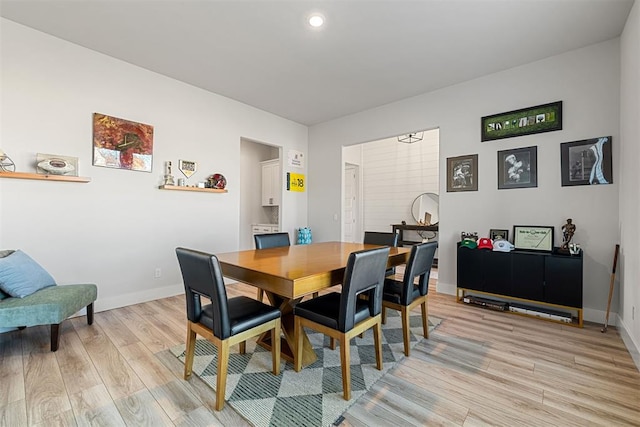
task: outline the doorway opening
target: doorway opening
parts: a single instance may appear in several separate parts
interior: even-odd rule
[[[422,139],[411,143],[401,142],[398,136],[342,147],[343,171],[342,229],[341,234],[343,241],[362,242],[364,231],[373,231],[392,232],[392,224],[401,224],[403,220],[408,224],[416,224],[412,211],[412,204],[418,195],[426,193],[440,194],[439,171],[439,129],[421,131]],[[406,232],[404,239],[419,241],[425,238],[415,232]],[[437,235],[430,234],[428,240],[437,239]]]

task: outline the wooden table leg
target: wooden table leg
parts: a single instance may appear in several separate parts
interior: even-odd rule
[[[281,328],[283,333],[281,344],[281,357],[293,363],[293,359],[295,347],[294,332],[294,322],[293,307],[303,298],[291,299],[283,298],[270,292],[265,292],[271,304],[278,307],[282,314]],[[307,366],[313,363],[317,360],[317,355],[313,349],[307,334],[303,331],[303,350],[302,365]],[[264,333],[259,338],[257,343],[269,351],[271,350],[271,333]]]

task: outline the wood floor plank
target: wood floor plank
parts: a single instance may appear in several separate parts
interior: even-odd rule
[[[130,395],[145,388],[144,383],[140,380],[113,343],[109,338],[102,330],[100,326],[95,324],[90,328],[78,330],[75,319],[73,319],[74,324],[82,342],[105,386],[114,400]]]
[[[201,406],[177,419],[175,422],[175,426],[182,427],[197,427],[204,426],[221,427],[231,425],[231,424],[224,424],[216,418],[210,410],[203,406]],[[235,426],[241,425],[243,424],[232,424]]]
[[[25,399],[21,399],[19,400],[11,401],[4,405],[0,406],[0,426],[4,427],[23,426],[28,425],[27,418],[27,407]]]
[[[96,425],[113,426],[124,426],[126,425],[104,384],[99,385],[86,389],[71,395],[71,402],[78,426],[92,426]]]
[[[15,331],[4,334],[0,334],[0,360],[3,360],[0,364],[0,408],[12,403],[25,399],[25,395],[22,352],[22,341],[20,331]]]
[[[71,327],[66,328],[61,332],[59,348],[55,354],[65,385],[67,393],[71,395],[86,389],[103,383],[95,368],[87,352],[75,330],[72,326],[72,322],[68,322]]]
[[[165,350],[184,342],[184,337],[180,340],[174,338],[173,334],[165,334],[162,329],[146,319],[142,317],[134,310],[130,307],[125,307],[117,311],[127,326],[138,339],[148,347],[151,352],[156,353],[160,351]],[[185,332],[186,330],[186,321],[185,323]]]
[[[68,410],[46,420],[41,423],[35,424],[30,425],[30,427],[74,427],[78,425],[72,410]]]
[[[152,426],[157,427],[174,425],[158,403],[153,397],[149,391],[145,389],[126,397],[116,400],[115,404],[119,411],[126,425],[133,426]]]
[[[172,421],[182,417],[201,406],[202,402],[197,399],[185,386],[181,381],[176,379],[168,383],[150,390],[154,398]]]
[[[133,344],[120,348],[120,352],[125,358],[136,374],[142,381],[148,389],[151,389],[162,386],[174,380],[176,376],[160,362],[154,356],[147,348],[144,344],[138,342]]]
[[[595,400],[591,400],[591,405],[585,405],[581,402],[574,399],[569,395],[564,395],[551,391],[545,391],[543,402],[544,404],[578,416],[585,419],[589,423],[604,425],[629,426],[636,426],[640,424],[637,411],[630,410],[619,406],[613,406],[604,404]]]
[[[182,380],[184,368],[184,364],[181,362],[167,350],[156,354],[156,357],[177,376],[187,389],[210,411],[215,413],[215,417],[219,420],[226,426],[236,426],[241,427],[250,425],[229,405],[225,405],[221,411],[215,411],[216,394],[210,386],[197,376],[193,376],[187,381]]]
[[[22,331],[28,339],[23,340],[23,359],[25,392],[28,420],[30,424],[40,423],[71,409],[70,401],[65,388],[63,379],[54,353],[50,351],[50,332],[46,326],[38,326],[28,328]]]
[[[111,310],[106,311],[95,314],[95,322],[100,325],[105,334],[106,334],[117,348],[123,347],[135,343],[139,341],[138,337],[127,327],[120,315]]]

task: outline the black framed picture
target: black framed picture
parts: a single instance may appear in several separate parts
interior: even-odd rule
[[[469,155],[447,158],[447,192],[478,191],[478,157],[477,153],[472,155]]]
[[[506,138],[559,130],[562,130],[562,101],[557,101],[552,103],[544,104],[489,116],[482,117],[481,122],[481,140],[482,142]]]
[[[522,188],[537,187],[537,146],[520,148],[508,150],[498,151],[498,168],[498,189]]]
[[[572,142],[561,143],[561,170],[562,186],[609,184],[613,183],[612,162],[612,140],[611,136],[607,136]]]
[[[505,229],[490,229],[489,234],[489,238],[492,240],[500,240],[500,239],[509,241],[508,240],[509,232],[509,230]]]
[[[554,226],[532,226],[514,225],[513,229],[514,233],[513,242],[515,249],[520,250],[539,251],[550,252],[553,250],[554,236]]]

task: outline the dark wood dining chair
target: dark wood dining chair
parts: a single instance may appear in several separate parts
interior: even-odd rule
[[[386,232],[381,232],[365,231],[364,236],[363,243],[368,244],[372,244],[384,246],[397,247],[398,245],[398,233]],[[385,276],[391,276],[395,275],[396,271],[395,267],[391,267],[386,270]]]
[[[412,309],[420,305],[422,314],[423,337],[428,338],[428,285],[431,269],[438,244],[434,242],[413,245],[405,270],[403,280],[399,281],[389,278],[385,278],[382,306],[382,323],[386,322],[386,309],[400,310],[403,328],[404,356],[410,356],[410,330],[409,317]]]
[[[196,340],[196,335],[201,335],[217,347],[217,374],[215,411],[223,409],[229,358],[230,345],[240,344],[239,351],[243,355],[246,350],[246,339],[271,331],[273,374],[280,375],[280,340],[281,314],[278,309],[251,298],[241,296],[228,299],[219,262],[215,255],[184,248],[177,248],[176,252],[183,278],[185,290],[187,315],[188,320],[185,358],[184,379],[188,380],[192,374],[192,370]],[[212,304],[202,305],[201,296],[209,299]]]
[[[254,235],[254,240],[256,249],[265,249],[269,248],[290,246],[290,238],[288,232],[280,232],[278,233],[274,233],[258,234]],[[264,294],[263,289],[258,288],[257,293],[257,299],[262,302]]]
[[[376,368],[382,371],[381,318],[381,310],[384,275],[390,250],[388,247],[352,252],[346,266],[341,293],[333,292],[299,303],[294,308],[294,338],[295,344],[294,367],[295,371],[300,371],[302,363],[303,339],[302,328],[306,327],[322,333],[338,341],[340,346],[343,389],[343,396],[346,401],[351,399],[350,339],[373,327],[376,356]],[[362,294],[367,294],[366,300],[358,297]]]

